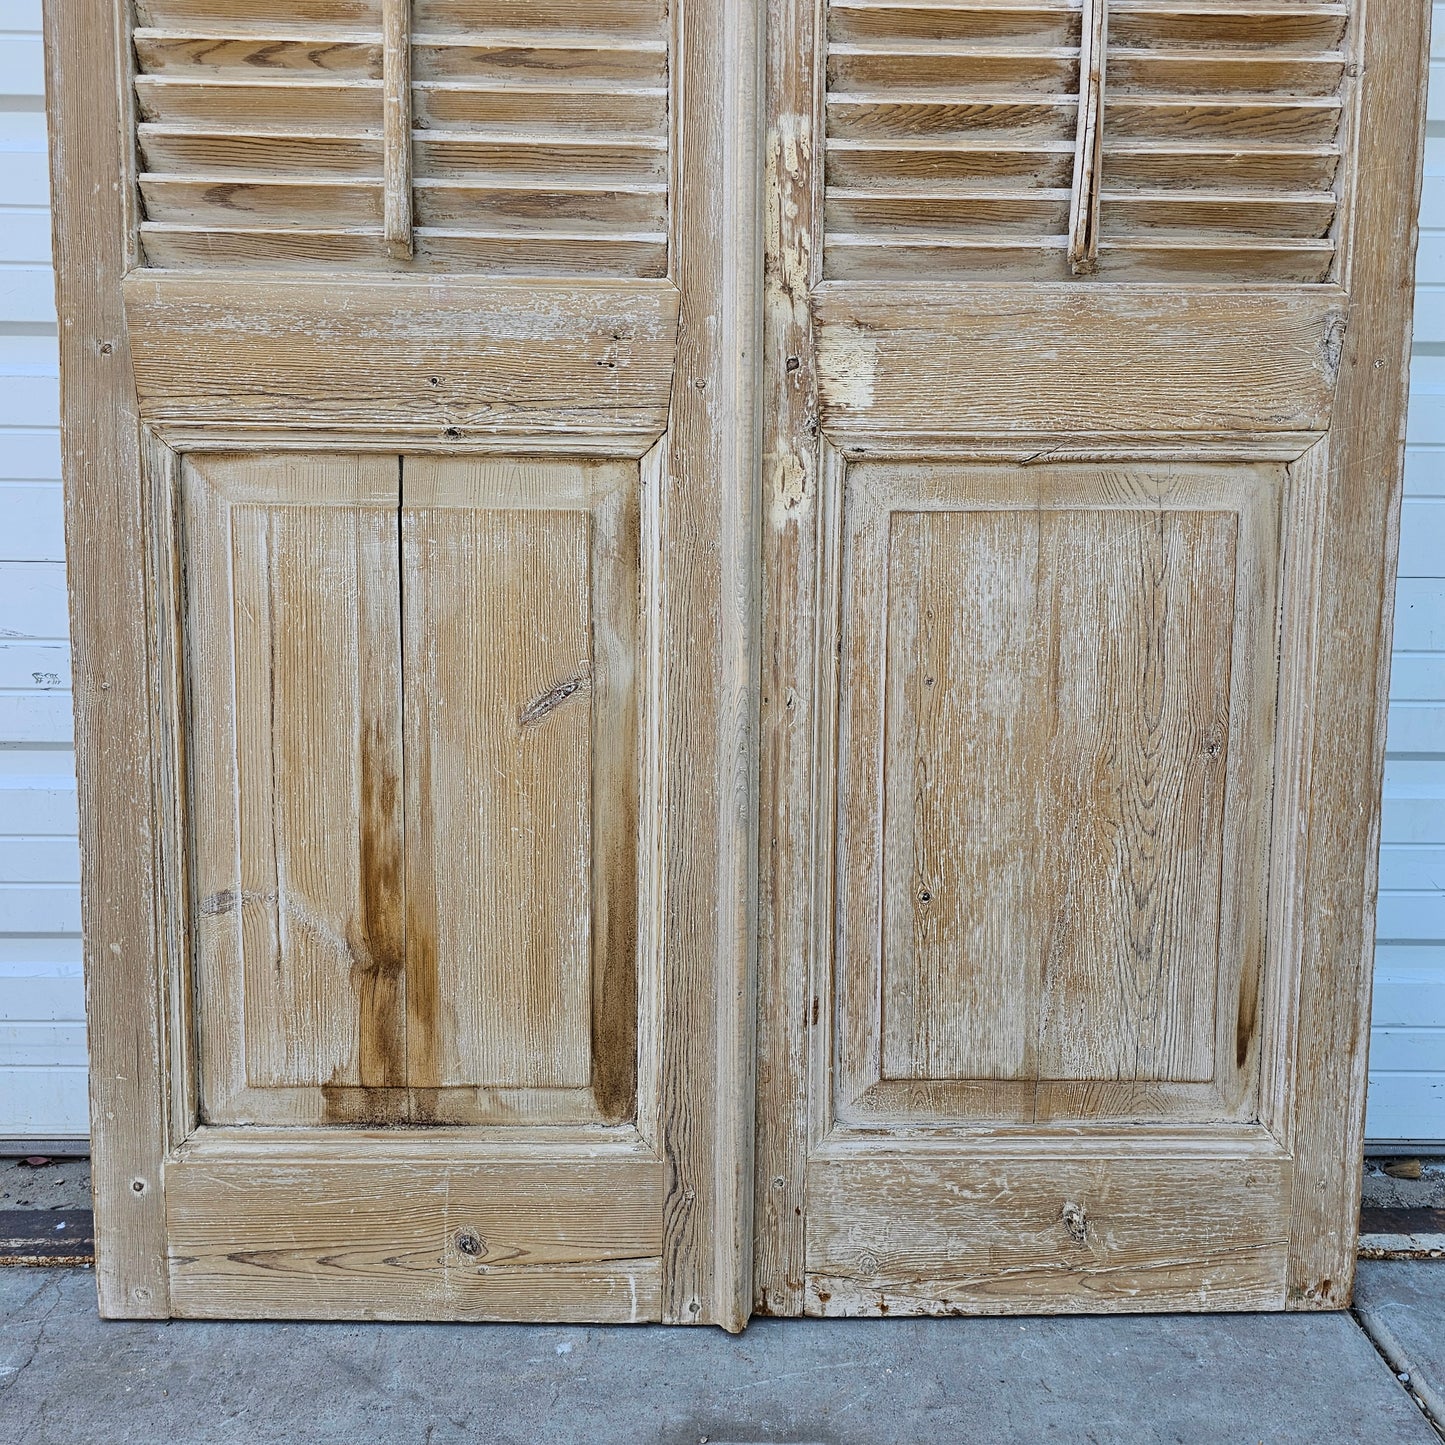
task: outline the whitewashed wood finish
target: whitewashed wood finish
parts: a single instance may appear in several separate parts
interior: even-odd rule
[[[826,694],[838,696],[837,953],[821,1008],[839,1025],[833,1048],[837,1122],[921,1123],[1253,1117],[1257,1040],[1275,675],[1269,642],[1276,610],[1280,468],[980,468],[856,462],[831,498],[841,570],[824,575],[825,613],[840,612],[838,672],[824,671]],[[1271,1015],[1264,1032],[1288,1027]]]
[[[300,457],[282,459],[202,458],[183,473],[186,662],[195,871],[193,883],[201,1118],[216,1124],[321,1122],[336,1108],[332,1096],[405,1087],[406,942],[402,885],[405,831],[402,807],[402,640],[398,542],[399,464],[395,458]]]
[[[402,558],[406,779],[407,1077],[412,1088],[441,1091],[417,1104],[435,1122],[525,1123],[530,1107],[545,1122],[623,1122],[633,1117],[637,1068],[639,849],[639,754],[640,474],[634,463],[410,459],[403,464]]]
[[[119,703],[98,680],[77,696],[87,773],[86,894],[105,914],[89,921],[104,1314],[646,1319],[743,1326],[750,1292],[752,858],[750,739],[755,714],[754,511],[757,6],[698,0],[670,16],[658,2],[489,4],[423,0],[412,8],[414,264],[376,254],[383,149],[376,0],[306,0],[241,8],[229,0],[97,4],[49,14],[68,369],[67,424],[84,445],[69,467],[76,609],[107,669],[126,668],[126,742],[111,731]],[[296,949],[279,955],[294,1014],[244,1058],[243,1126],[207,1122],[218,1056],[186,948],[196,920],[284,914],[280,890],[189,887],[197,802],[184,786],[227,755],[188,727],[187,693],[205,658],[186,646],[211,582],[234,633],[252,631],[279,599],[301,622],[271,660],[231,649],[272,690],[288,716],[239,709],[250,776],[284,761],[296,817],[273,808],[283,851],[339,830],[357,863],[305,884],[354,968]],[[401,773],[416,784],[423,731],[451,828],[468,810],[471,767],[520,766],[487,806],[520,861],[531,828],[534,865],[477,878],[449,840],[413,838],[430,817],[424,790],[362,766],[360,739],[387,755],[392,670],[400,675]],[[404,968],[365,966],[373,935],[340,915],[396,901],[366,863],[421,860],[424,846],[448,873],[433,908],[405,909]],[[454,1000],[463,1036],[447,1058],[427,1044],[422,923],[431,911],[455,921],[471,894],[470,956],[448,938],[438,977],[477,994],[476,961],[495,990]],[[449,1199],[500,1237],[507,1274],[480,1234],[451,1238],[467,1265],[397,1276],[385,1262],[448,1240]],[[185,474],[222,470],[235,494],[226,545],[186,510]],[[302,225],[227,235],[259,192],[293,219],[328,207],[323,244]],[[360,490],[333,506],[313,470],[400,479],[400,494]],[[455,723],[481,680],[502,700],[485,738]],[[242,788],[239,835],[269,857],[263,793]],[[313,540],[310,571],[267,549],[297,529]],[[333,817],[336,799],[369,810],[380,839]],[[476,947],[481,911],[509,889],[495,936]],[[285,1268],[270,1268],[269,1216],[291,1241]],[[264,1155],[291,1170],[263,1182],[248,1149],[264,1136]],[[336,1230],[359,1245],[354,1272],[337,1269]],[[127,146],[132,54],[141,153]],[[432,639],[454,644],[433,677],[425,668]],[[268,190],[247,168],[298,169]],[[294,74],[227,78],[261,60]],[[432,713],[430,731],[407,716],[409,694]],[[245,1177],[259,1190],[238,1212],[234,1188]],[[189,185],[215,163],[215,187]]]
[[[1197,8],[1128,0],[1099,5],[1052,0],[1022,6],[870,4],[863,0],[829,0],[827,16],[825,276],[841,280],[944,278],[1057,280],[1076,272],[1136,280],[1321,282],[1331,276],[1336,249],[1337,174],[1349,141],[1353,47],[1349,5],[1333,3]]]
[[[1056,283],[1066,253],[1066,189],[1039,245],[1024,223],[1050,159],[1075,143],[1080,74],[1069,68],[1076,16],[1046,8],[835,3],[828,6],[827,100],[820,114],[807,101],[825,46],[807,6],[783,6],[768,90],[774,196],[768,358],[779,403],[769,430],[764,814],[770,886],[763,935],[757,1306],[779,1313],[1180,1308],[1337,1308],[1349,1299],[1358,1179],[1375,776],[1382,729],[1377,695],[1383,591],[1393,574],[1399,384],[1408,317],[1398,286],[1422,107],[1389,98],[1415,95],[1424,36],[1417,9],[1372,7],[1359,34],[1346,7],[1277,7],[1268,14],[1124,4],[1110,6],[1097,273]],[[1089,1009],[1075,1010],[1065,1056],[1096,1076],[1016,1097],[1048,1039],[1054,952],[1011,941],[1036,915],[1068,930],[1067,889],[1014,897],[981,920],[967,906],[1049,856],[1054,800],[1029,808],[1027,784],[998,762],[973,767],[952,800],[945,780],[987,744],[1021,664],[978,666],[1001,611],[1052,575],[1055,555],[1086,568],[1114,499],[1088,498],[1076,536],[1044,548],[1044,520],[984,577],[966,538],[904,488],[867,508],[878,479],[977,467],[1018,512],[1040,511],[1031,478],[1068,463],[1106,467],[1138,488],[1182,463],[1236,470],[1248,511],[1273,490],[1282,500],[1280,540],[1248,545],[1250,632],[1230,644],[1231,761],[1221,858],[1230,944],[1243,943],[1233,1000],[1217,999],[1203,1036],[1174,1032],[1140,1078],[1122,1078],[1110,1048],[1087,1049]],[[1211,606],[1246,570],[1200,538],[1180,615],[1157,634],[1156,664],[1219,669]],[[1212,1157],[1214,1221],[1268,1247],[1222,1246],[1235,1275],[1177,1234],[1169,1200],[1191,1151]],[[856,247],[840,246],[840,164],[885,192]],[[952,729],[912,745],[928,678],[975,691]],[[994,166],[1005,141],[1016,143],[988,196],[955,174],[925,193],[899,161]],[[982,15],[1006,28],[1054,26],[1053,46],[962,43],[950,29]],[[1080,628],[1118,655],[1120,608],[1073,594]],[[1192,207],[1182,153],[1203,172],[1220,160],[1236,194]],[[1047,721],[1069,671],[1055,688],[1017,700],[1007,747]],[[926,912],[960,888],[959,929],[930,945]],[[1168,695],[1136,664],[1130,686],[1165,725]],[[991,856],[1011,809],[1039,842]],[[907,528],[939,550],[912,582]],[[952,620],[983,597],[993,620],[968,629]],[[1015,234],[970,233],[969,204]],[[1128,1166],[1079,1173],[1084,1162],[1123,1149]],[[958,962],[972,948],[996,962],[975,980]],[[915,664],[913,634],[950,639]],[[1149,947],[1167,947],[1168,910],[1157,910]],[[895,949],[899,973],[855,963]],[[1029,967],[1040,950],[1043,981],[1030,1008]],[[1121,1205],[1120,1176],[1138,1183],[1141,1202]],[[968,1031],[980,1004],[1002,1028]],[[1189,1075],[1212,1042],[1208,1085]],[[1206,488],[1184,513],[1217,510]],[[872,50],[839,30],[873,29]],[[1081,804],[1080,826],[1110,810]],[[1175,287],[1132,285],[1172,273]],[[1108,188],[1132,174],[1123,203]]]
[[[497,282],[488,277],[438,279],[370,277],[363,287],[348,279],[255,274],[189,275],[141,272],[126,279],[125,296],[142,418],[173,447],[215,446],[219,438],[296,447],[369,445],[439,447],[509,436],[516,445],[565,447],[565,437],[581,435],[591,450],[641,455],[667,426],[679,301],[671,283]]]
[[[151,265],[198,268],[245,265],[323,271],[378,267],[523,275],[663,276],[667,266],[667,25],[662,0],[470,7],[443,0],[347,0],[299,6],[278,0],[193,4],[186,0],[148,0],[138,7],[135,52],[144,247]]]

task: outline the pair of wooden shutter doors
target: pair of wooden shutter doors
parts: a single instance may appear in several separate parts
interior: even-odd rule
[[[101,1310],[108,1315],[744,1321],[750,1315],[1341,1307],[1351,1287],[1367,1025],[1371,911],[1426,17],[1408,4],[1090,2],[660,1],[362,0],[56,0],[47,11],[85,890]]]

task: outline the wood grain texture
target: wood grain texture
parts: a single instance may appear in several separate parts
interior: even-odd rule
[[[829,35],[824,64],[827,144],[826,276],[839,281],[1054,281],[1077,275],[1148,281],[1320,283],[1330,277],[1336,261],[1336,181],[1352,121],[1352,39],[1348,7],[1331,3],[1184,9],[1118,0],[1107,7],[1050,0],[1019,6],[872,4],[835,0],[826,6]],[[1101,104],[1105,71],[1109,77],[1109,104]]]
[[[413,166],[412,143],[413,121],[412,80],[413,63],[412,0],[382,0],[382,98],[383,166],[382,183],[383,237],[387,254],[393,259],[409,259],[414,255]]]
[[[1318,560],[1319,598],[1310,626],[1320,645],[1313,674],[1298,681],[1307,721],[1300,747],[1308,757],[1309,799],[1300,867],[1302,910],[1291,946],[1299,977],[1299,1035],[1294,1067],[1296,1104],[1286,1137],[1297,1159],[1297,1203],[1291,1223],[1288,1303],[1290,1308],[1338,1308],[1348,1303],[1353,1281],[1362,1144],[1381,786],[1403,455],[1414,253],[1423,137],[1428,18],[1419,7],[1388,0],[1372,8],[1363,39],[1356,166],[1345,205],[1353,232],[1345,280],[1352,297],[1350,326],[1344,338],[1334,427],[1322,459],[1324,526]]]
[[[153,761],[154,678],[151,669],[147,503],[120,283],[129,261],[130,205],[125,147],[127,81],[110,5],[49,2],[44,9],[53,227],[62,359],[61,405],[88,1013],[105,1024],[89,1031],[93,1177],[98,1235],[96,1277],[101,1314],[109,1318],[164,1317],[170,1310],[165,1263],[163,1159],[170,1137],[166,957],[161,945],[156,866],[159,799]]]
[[[668,190],[665,168],[669,55],[663,6],[490,5],[467,10],[396,0],[302,7],[215,0],[207,4],[158,3],[142,8],[134,33],[143,244],[150,265],[210,270],[248,264],[320,274],[341,269],[605,277],[666,275]],[[557,145],[632,143],[603,178],[590,171],[583,151],[566,178],[545,163]],[[345,188],[329,184],[338,152],[347,155]]]
[[[525,1118],[506,1090],[573,1090],[582,1118],[626,1119],[634,1108],[637,1023],[636,970],[639,598],[638,473],[635,464],[413,459],[404,464],[402,531],[407,778],[407,893],[410,994],[407,1074],[414,1089],[475,1088],[479,1096],[469,1109],[437,1104],[454,1122]]]
[[[191,750],[197,992],[202,1117],[213,1123],[310,1122],[326,1115],[326,1091],[364,1090],[384,1122],[389,1091],[406,1084],[406,939],[403,913],[402,698],[398,533],[399,469],[395,459],[318,457],[271,460],[236,457],[192,463],[184,477]]]
[[[896,436],[1162,433],[1168,435],[1320,430],[1328,424],[1343,318],[1343,295],[1331,288],[1285,291],[1180,290],[1070,285],[1022,288],[868,287],[828,283],[814,292],[823,425],[829,436],[852,439]]]
[[[808,1282],[806,1312],[813,1315],[1093,1313],[1281,1308],[1292,1180],[1291,1162],[1277,1146],[1238,1157],[1173,1155],[1155,1159],[1082,1157],[1043,1142],[1030,1158],[992,1160],[965,1155],[925,1156],[855,1149],[817,1158],[809,1165]]]
[[[177,1315],[227,1318],[534,1320],[625,1323],[657,1318],[660,1302],[662,1164],[646,1156],[467,1162],[464,1147],[451,1162],[311,1158],[284,1164],[218,1159],[180,1160],[169,1165],[168,1231],[174,1308]]]
[[[234,278],[140,273],[126,282],[126,306],[143,417],[180,445],[221,435],[302,445],[442,445],[501,436],[538,437],[572,433],[623,440],[640,455],[667,424],[677,320],[677,290],[668,284],[495,283],[475,278],[442,281],[372,278],[362,289],[346,281],[277,276]]]
[[[853,464],[834,504],[842,570],[829,573],[824,597],[840,596],[837,861],[839,900],[837,978],[835,1059],[840,1117],[874,1122],[1247,1117],[1252,1108],[1266,891],[1265,865],[1275,678],[1269,644],[1277,604],[1279,469],[1175,466],[1016,469],[878,462]]]
[[[816,162],[813,61],[818,8],[811,0],[782,0],[771,7],[765,54],[765,99],[761,545],[762,559],[759,769],[757,1114],[754,1192],[754,1307],[760,1314],[797,1314],[802,1308],[804,1175],[808,1120],[811,970],[803,961],[816,958],[810,838],[813,825],[818,604],[819,474],[815,349],[809,294],[821,258],[815,237],[821,174]]]
[[[1228,728],[1236,582],[1236,518],[1226,513],[1079,510],[1047,512],[894,512],[886,545],[889,584],[883,809],[883,1077],[890,1079],[1114,1079],[1206,1081],[1213,1077]]]
[[[663,582],[658,638],[669,671],[660,681],[660,911],[655,923],[663,948],[662,1147],[668,1166],[664,1260],[664,1319],[742,1329],[751,1310],[754,972],[756,955],[757,525],[761,419],[758,393],[761,334],[761,114],[763,6],[758,0],[692,0],[674,11],[674,52],[682,59],[673,97],[675,155],[685,177],[671,216],[673,271],[682,299],[671,427],[660,457],[662,507],[659,536]]]

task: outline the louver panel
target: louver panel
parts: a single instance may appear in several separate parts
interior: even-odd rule
[[[925,3],[921,0],[832,0],[829,6],[825,275],[833,280],[896,277],[1063,279],[1070,276],[1070,205],[1080,108],[1081,6],[1077,3]],[[1266,3],[1108,0],[1098,197],[1097,273],[1124,280],[1324,281],[1332,274],[1348,19],[1345,5],[1283,0]]]
[[[840,279],[898,275],[993,273],[1050,278],[1067,273],[1066,250],[1079,89],[1080,11],[1063,0],[1020,5],[883,3],[878,0],[832,0],[829,6],[825,275]]]
[[[576,0],[572,4],[419,0],[412,5],[411,76],[414,256],[396,260],[384,239],[383,47],[380,0],[141,0],[134,38],[144,250],[150,264],[173,267],[250,264],[293,268],[345,266],[603,277],[663,276],[667,265],[667,30],[662,0]]]
[[[1344,5],[1212,3],[1209,8],[1119,0],[1110,8],[1102,179],[1099,266],[1101,273],[1136,279],[1325,281],[1334,263],[1335,184],[1341,129],[1347,14]]]

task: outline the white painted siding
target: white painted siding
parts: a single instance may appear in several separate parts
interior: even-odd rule
[[[1445,1139],[1445,4],[1435,4],[1411,392],[1383,818],[1375,987],[1367,1132],[1372,1139]]]
[[[49,253],[38,0],[0,0],[0,1135],[80,1133],[86,1128],[83,1004],[79,945],[74,780],[70,727],[57,422],[55,331]],[[1436,5],[1414,371],[1385,804],[1376,990],[1368,1127],[1371,1138],[1445,1138],[1445,4]]]
[[[0,1136],[78,1134],[87,1129],[83,991],[80,963],[78,877],[59,461],[56,333],[50,268],[39,0],[0,0]]]

